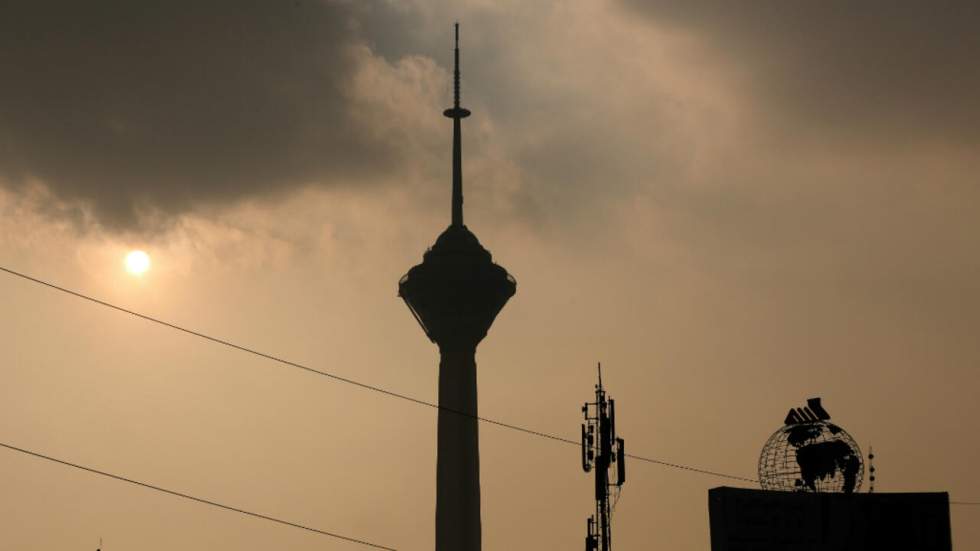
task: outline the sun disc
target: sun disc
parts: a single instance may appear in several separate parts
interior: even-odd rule
[[[125,265],[128,272],[135,275],[141,275],[147,271],[150,267],[150,257],[146,252],[139,250],[134,250],[127,254],[125,261]]]

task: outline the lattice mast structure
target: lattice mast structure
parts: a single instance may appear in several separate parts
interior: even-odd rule
[[[600,363],[598,367],[598,383],[595,387],[595,402],[587,402],[581,407],[585,420],[581,427],[583,470],[587,473],[594,471],[595,481],[595,512],[587,521],[587,534],[585,540],[585,551],[611,551],[611,530],[610,487],[621,488],[625,481],[625,444],[622,438],[617,437],[615,427],[615,401],[608,397],[602,384]],[[614,464],[616,468],[616,483],[610,483],[609,471]]]
[[[399,282],[399,293],[428,337],[440,347],[438,433],[437,440],[436,551],[480,551],[481,543],[477,386],[475,355],[477,346],[486,335],[496,316],[516,291],[516,282],[504,268],[494,263],[490,254],[463,223],[461,120],[469,116],[470,111],[460,106],[459,25],[455,24],[454,103],[443,115],[453,120],[451,224],[424,255],[422,263],[413,267]]]

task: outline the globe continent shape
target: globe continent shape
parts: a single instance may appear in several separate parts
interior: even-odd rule
[[[763,489],[781,491],[830,492],[851,493],[859,490],[863,481],[864,470],[863,457],[857,444],[849,434],[837,425],[826,421],[818,421],[783,426],[769,438],[762,451],[759,462],[759,479]]]

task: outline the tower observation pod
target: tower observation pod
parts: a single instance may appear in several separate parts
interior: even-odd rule
[[[486,335],[496,316],[516,291],[516,281],[504,268],[494,263],[490,254],[463,223],[463,208],[461,142],[461,120],[471,113],[460,106],[459,30],[456,23],[454,86],[454,105],[443,113],[453,121],[453,141],[451,223],[424,255],[422,263],[411,268],[399,282],[399,293],[427,336],[438,345],[440,350],[436,512],[436,551],[477,551],[481,549],[481,534],[477,389],[475,354],[477,346]]]

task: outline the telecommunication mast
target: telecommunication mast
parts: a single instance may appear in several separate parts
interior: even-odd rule
[[[599,364],[598,383],[595,387],[595,402],[586,402],[582,408],[585,420],[581,427],[582,441],[582,469],[587,473],[594,471],[595,477],[595,511],[587,521],[587,535],[585,539],[585,551],[611,551],[611,515],[609,498],[611,486],[619,488],[625,483],[625,449],[624,440],[616,436],[615,423],[615,404],[613,399],[608,398],[602,385],[601,372],[601,364]],[[616,467],[616,483],[610,483],[609,472],[614,463]]]

